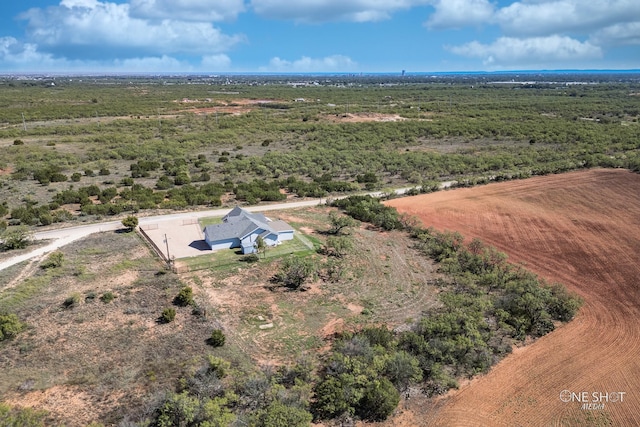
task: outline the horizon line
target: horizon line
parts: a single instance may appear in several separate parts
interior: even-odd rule
[[[0,77],[31,76],[89,76],[93,77],[102,76],[215,76],[337,76],[418,76],[441,75],[480,75],[485,74],[492,75],[525,73],[530,74],[564,74],[568,73],[581,74],[631,74],[640,73],[640,68],[635,69],[525,69],[482,71],[409,71],[405,70],[395,71],[369,72],[361,71],[355,72],[351,71],[300,71],[296,72],[274,71],[227,71],[223,72],[191,71],[85,71],[0,71]]]

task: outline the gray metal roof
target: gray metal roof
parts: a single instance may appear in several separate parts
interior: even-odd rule
[[[293,228],[283,221],[270,221],[265,215],[258,213],[251,213],[236,206],[232,211],[223,218],[223,223],[207,226],[204,231],[206,238],[210,241],[215,241],[235,238],[242,239],[253,232],[258,229],[262,229],[266,232],[275,234],[285,231],[293,231]]]
[[[293,229],[289,224],[284,221],[280,220],[276,220],[269,223],[270,228],[274,231],[276,232],[280,232],[293,231]]]

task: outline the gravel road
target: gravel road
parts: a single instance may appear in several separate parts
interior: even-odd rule
[[[61,228],[54,230],[36,232],[33,236],[35,240],[52,240],[50,244],[46,245],[27,253],[0,262],[0,271],[22,262],[56,250],[66,245],[95,233],[113,231],[124,228],[120,221],[108,221],[106,222]],[[139,217],[139,225],[151,224],[165,221],[192,218],[221,217],[230,212],[231,208],[178,213],[145,217]],[[244,209],[254,212],[261,212],[315,206],[326,201],[322,199],[309,200],[248,207]],[[397,195],[402,195],[412,188],[402,188],[394,190]],[[453,181],[441,183],[441,188],[446,188],[452,185]],[[381,197],[383,192],[373,192],[368,194],[374,197]],[[348,197],[347,195],[334,198]]]

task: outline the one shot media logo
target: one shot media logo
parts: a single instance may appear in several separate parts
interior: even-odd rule
[[[623,391],[604,392],[598,391],[580,391],[576,392],[568,390],[561,391],[559,396],[561,401],[565,403],[576,403],[580,404],[582,410],[604,410],[608,404],[614,404],[623,403],[627,393]]]

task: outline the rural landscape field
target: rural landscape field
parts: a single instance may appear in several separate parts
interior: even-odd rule
[[[160,426],[449,425],[638,425],[638,290],[640,239],[640,80],[636,74],[566,74],[551,75],[373,76],[6,77],[0,80],[0,263],[7,263],[0,275],[0,424],[21,426]],[[275,247],[253,246],[258,254],[242,255],[236,250],[211,251],[197,235],[237,205],[289,223],[296,237]],[[86,233],[62,246],[67,232]],[[26,258],[33,250],[52,247],[51,252]]]
[[[640,267],[640,176],[621,170],[592,170],[487,186],[482,188],[466,189],[391,201],[399,211],[419,216],[424,223],[442,229],[456,229],[468,237],[477,237],[509,254],[510,259],[548,279],[561,282],[584,299],[583,308],[573,321],[533,344],[517,351],[484,377],[469,384],[442,401],[424,425],[610,425],[638,425],[640,410],[637,396],[640,365],[637,358],[639,338],[637,329]],[[578,392],[588,391],[590,401],[593,393],[625,393],[622,401],[605,402],[604,410],[583,410],[581,401],[563,402],[559,396],[563,390]]]

